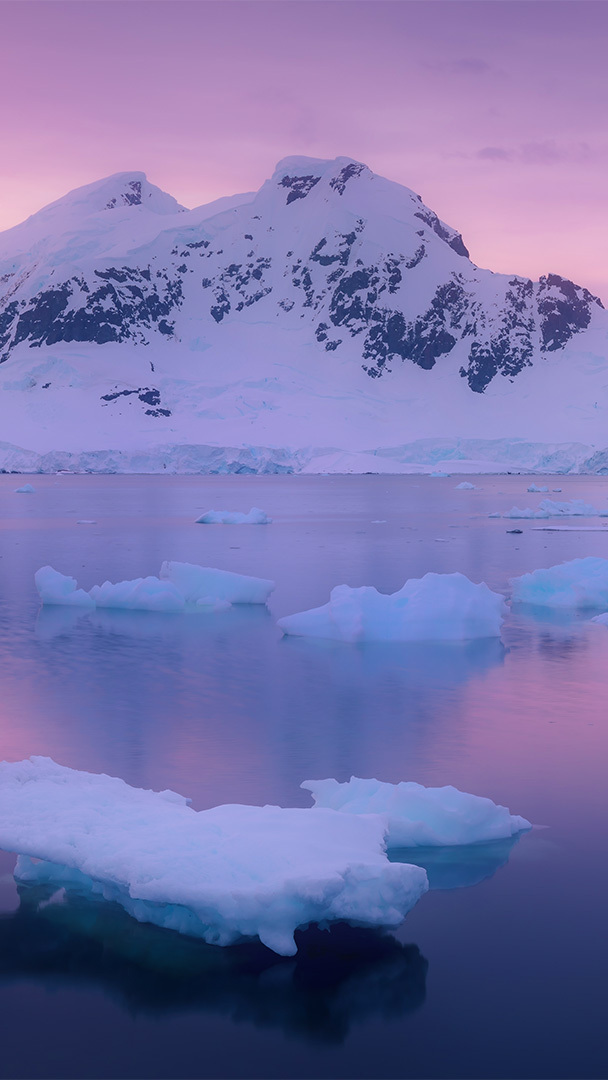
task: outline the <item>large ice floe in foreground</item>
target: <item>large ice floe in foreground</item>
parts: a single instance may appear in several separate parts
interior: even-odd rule
[[[311,792],[316,808],[332,809],[343,813],[356,815],[379,814],[388,817],[387,849],[410,847],[468,845],[510,838],[523,830],[530,829],[532,824],[522,817],[511,815],[507,807],[495,804],[491,799],[463,792],[452,786],[429,788],[414,782],[387,783],[376,780],[351,777],[350,782],[340,783],[334,779],[304,781],[300,787]]]
[[[576,559],[544,569],[538,569],[530,573],[511,579],[513,601],[544,607],[567,609],[587,609],[608,607],[608,560],[600,557],[590,556]]]
[[[294,930],[312,923],[342,921],[361,926],[396,927],[428,887],[427,873],[418,866],[388,862],[385,850],[386,818],[380,815],[350,815],[327,810],[229,805],[196,812],[184,797],[171,791],[156,792],[132,788],[120,779],[68,769],[43,756],[14,763],[0,762],[0,848],[19,854],[15,875],[22,882],[47,883],[116,901],[140,922],[149,922],[221,945],[256,937],[281,956],[295,954]]]
[[[408,579],[402,589],[392,594],[384,594],[369,586],[357,588],[341,585],[334,588],[326,605],[279,619],[278,626],[288,635],[319,637],[349,642],[375,641],[462,640],[499,636],[502,620],[507,611],[503,596],[492,591],[485,583],[475,584],[461,573],[443,574],[427,573],[422,579]]]
[[[608,516],[608,509],[599,509],[581,500],[575,499],[564,502],[549,499],[545,499],[540,502],[538,509],[513,507],[508,511],[502,514],[502,518],[515,519],[547,519],[555,517],[593,517],[597,516],[604,517]],[[497,515],[491,513],[492,517]]]
[[[272,522],[272,519],[268,517],[265,511],[254,507],[247,513],[223,510],[218,511],[212,510],[206,512],[196,519],[195,523],[206,524],[268,524]]]
[[[88,608],[107,608],[175,613],[187,610],[214,611],[224,610],[232,604],[265,604],[275,586],[273,581],[182,562],[163,562],[159,578],[152,576],[114,583],[107,581],[100,586],[93,586],[89,593],[77,587],[76,579],[61,574],[49,566],[42,567],[35,573],[35,583],[43,604]]]

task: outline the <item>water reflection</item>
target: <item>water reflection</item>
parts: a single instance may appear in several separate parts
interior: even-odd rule
[[[353,1023],[401,1016],[423,1005],[428,964],[415,945],[403,945],[392,936],[338,924],[327,932],[314,927],[295,933],[299,951],[295,958],[280,958],[257,942],[222,949],[132,920],[118,905],[37,887],[19,887],[20,906],[16,913],[0,916],[0,983],[30,980],[45,987],[99,987],[131,1013],[155,1014],[203,1011],[248,1021],[259,1028],[276,1028],[306,1041],[341,1044]]]

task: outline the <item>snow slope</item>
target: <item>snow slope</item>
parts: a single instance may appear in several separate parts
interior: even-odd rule
[[[437,218],[416,194],[349,159],[286,158],[259,192],[225,198],[189,211],[137,173],[123,173],[75,190],[0,237],[0,467],[28,472],[68,468],[119,471],[210,471],[249,467],[254,471],[424,471],[457,461],[463,472],[510,468],[595,471],[608,469],[605,415],[608,402],[608,318],[600,301],[583,288],[551,273],[535,282],[474,267],[459,234]]]

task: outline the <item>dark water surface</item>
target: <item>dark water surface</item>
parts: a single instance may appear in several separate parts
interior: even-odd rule
[[[409,577],[457,570],[506,593],[510,576],[581,555],[608,555],[608,531],[536,532],[533,523],[488,518],[488,512],[538,504],[524,477],[479,478],[479,492],[455,491],[458,478],[384,477],[33,477],[34,495],[14,494],[22,478],[0,475],[0,757],[12,760],[40,753],[71,767],[119,775],[134,786],[175,789],[203,808],[223,801],[308,806],[301,780],[354,775],[454,785],[505,804],[538,826],[513,844],[489,845],[459,853],[422,852],[432,886],[395,936],[349,930],[303,932],[297,958],[281,959],[255,943],[222,950],[136,923],[112,905],[75,899],[49,905],[44,890],[14,888],[11,855],[0,855],[0,1073],[1,1077],[368,1078],[602,1078],[607,1075],[605,1030],[608,630],[583,618],[519,610],[506,621],[502,640],[452,645],[360,645],[282,638],[275,618],[326,602],[334,584],[369,585],[393,592]],[[83,617],[66,609],[39,609],[32,574],[45,563],[78,578],[80,586],[157,573],[164,558],[188,561],[276,579],[269,609],[237,607],[225,613],[178,616],[102,611]],[[271,526],[196,526],[192,520],[207,508],[248,510],[259,505],[275,519]],[[608,480],[562,476],[548,481],[557,499],[580,498],[608,508]],[[582,519],[579,525],[602,527],[602,519]]]

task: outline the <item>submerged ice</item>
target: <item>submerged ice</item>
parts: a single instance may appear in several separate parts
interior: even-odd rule
[[[385,850],[386,817],[379,815],[348,815],[329,809],[319,810],[230,805],[197,812],[188,805],[188,800],[172,791],[155,792],[133,788],[120,779],[66,768],[43,756],[14,763],[0,762],[0,848],[19,854],[15,876],[23,882],[44,882],[117,901],[137,920],[165,927],[223,946],[255,936],[280,955],[295,954],[294,930],[314,922],[346,921],[356,926],[396,927],[429,886],[423,868],[388,861]]]
[[[388,817],[387,848],[468,845],[506,839],[532,826],[526,819],[511,814],[508,808],[496,804],[490,799],[463,792],[452,786],[429,788],[414,782],[386,783],[377,780],[352,777],[349,782],[341,783],[334,779],[304,781],[300,787],[311,792],[316,808],[327,808],[353,815],[381,814]]]
[[[279,619],[278,626],[288,635],[319,637],[350,642],[373,641],[461,640],[499,636],[502,620],[507,611],[503,596],[494,592],[484,583],[475,584],[461,573],[443,574],[427,573],[422,579],[408,579],[401,590],[391,594],[380,593],[372,586],[353,588],[343,584],[334,588],[326,605]]]

